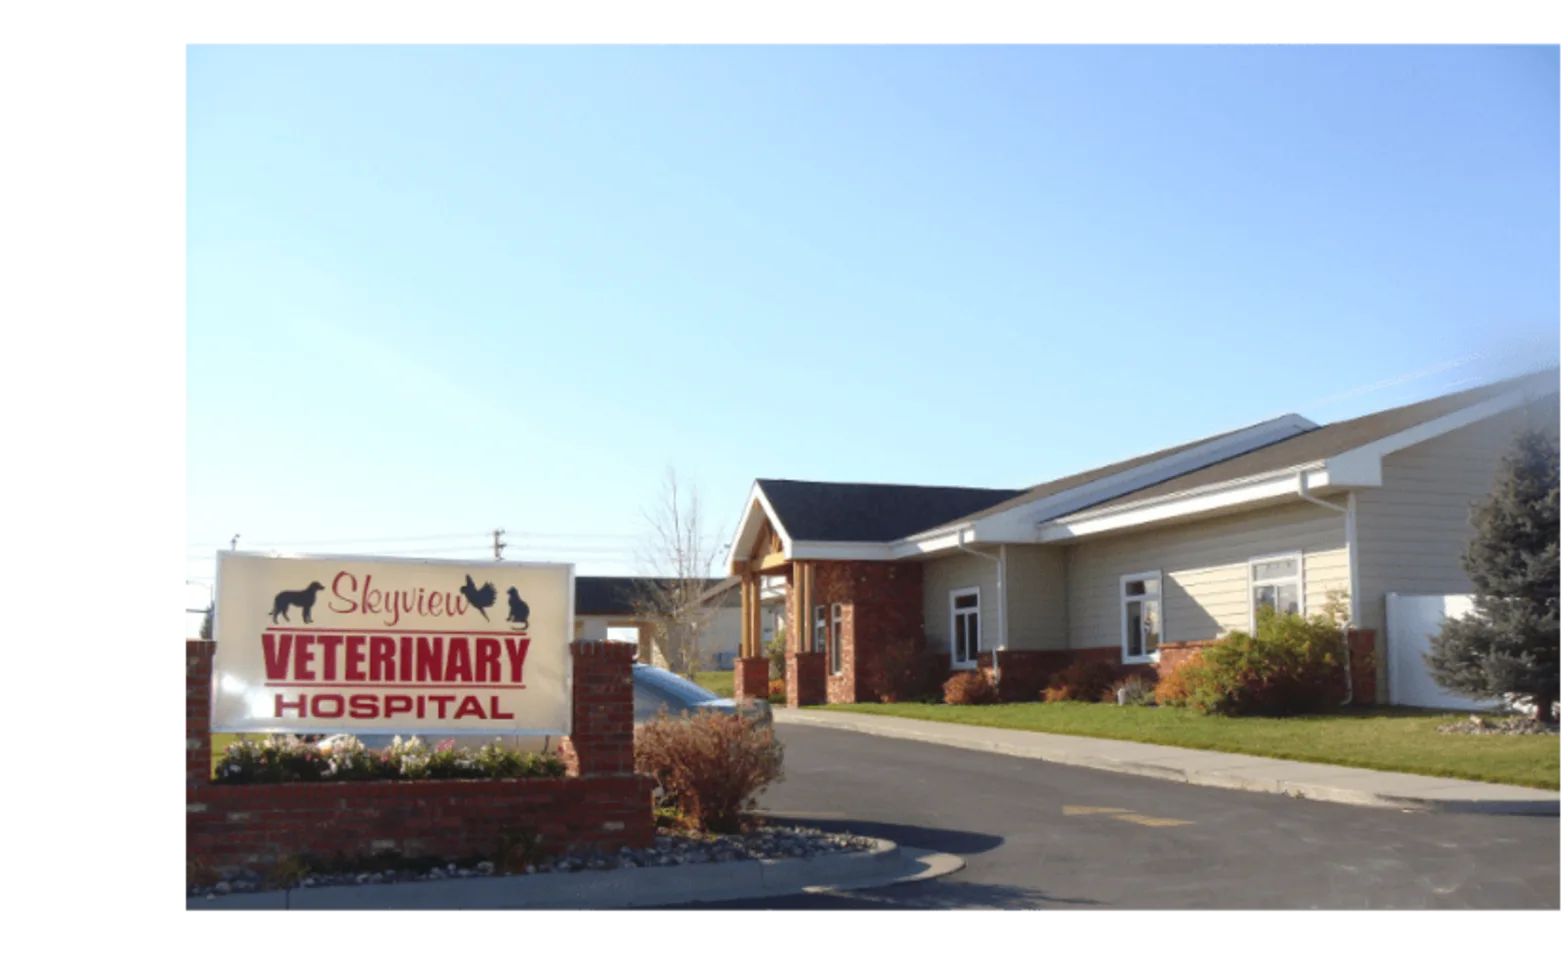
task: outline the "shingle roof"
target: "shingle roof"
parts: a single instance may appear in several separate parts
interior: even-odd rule
[[[628,616],[634,614],[638,583],[656,580],[653,578],[588,576],[578,576],[575,580],[575,611],[577,616]],[[723,582],[718,579],[704,579],[703,583],[709,588]]]
[[[1017,496],[1022,490],[955,487],[934,487],[880,484],[840,483],[766,479],[756,481],[791,539],[809,541],[888,542],[934,527]]]
[[[1099,503],[1096,507],[1108,507],[1184,492],[1197,488],[1319,461],[1394,434],[1515,389],[1527,377],[1508,380],[1320,427],[1139,490]]]
[[[1258,425],[1249,426],[1199,439],[1037,485],[1014,497],[977,512],[957,518],[963,522],[973,521],[1058,494],[1142,465],[1227,437]]]

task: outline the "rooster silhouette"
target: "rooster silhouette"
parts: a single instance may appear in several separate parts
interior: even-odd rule
[[[489,619],[484,611],[495,603],[497,596],[495,588],[492,583],[486,582],[482,588],[477,588],[470,574],[465,577],[465,582],[460,591],[469,603],[487,620]]]

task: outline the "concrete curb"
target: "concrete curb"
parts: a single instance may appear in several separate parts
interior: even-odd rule
[[[1177,763],[1143,759],[1122,759],[1048,745],[1047,741],[1027,745],[975,740],[964,731],[988,729],[931,721],[912,721],[931,727],[954,726],[963,732],[885,726],[857,719],[851,714],[833,713],[824,718],[804,711],[779,711],[774,715],[777,725],[796,724],[896,738],[1197,785],[1278,794],[1319,801],[1420,812],[1560,816],[1559,794],[1530,788],[1318,764],[1111,740],[1101,741],[1107,750],[1128,746],[1198,753],[1226,767],[1202,771]],[[1379,776],[1400,785],[1417,783],[1422,792],[1399,789],[1370,789],[1331,782],[1341,778],[1365,779]],[[1273,774],[1320,770],[1317,780]],[[1072,740],[1091,739],[1067,735],[1038,734]],[[1261,771],[1270,766],[1273,776]]]
[[[928,851],[904,851],[891,841],[876,840],[874,850],[806,859],[756,860],[663,867],[624,868],[576,873],[475,878],[392,884],[299,888],[288,891],[229,895],[211,899],[187,898],[186,910],[279,909],[283,910],[550,909],[624,909],[787,895],[818,889],[848,889],[925,879],[961,868],[959,858],[926,862]]]

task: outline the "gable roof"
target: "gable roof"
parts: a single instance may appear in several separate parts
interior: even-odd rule
[[[1008,489],[845,483],[763,479],[756,481],[789,537],[796,540],[884,543],[940,525],[1012,498],[1025,491]]]
[[[1346,452],[1511,391],[1535,377],[1528,376],[1503,381],[1319,427],[1095,505],[1104,508],[1181,493],[1203,487],[1315,462]]]
[[[577,576],[575,580],[575,616],[629,616],[634,615],[639,585],[645,582],[656,582],[659,578],[592,576]],[[718,579],[703,578],[702,583],[709,588],[723,582]]]

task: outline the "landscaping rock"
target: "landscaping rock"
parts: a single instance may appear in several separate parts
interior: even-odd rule
[[[1531,717],[1490,717],[1473,714],[1465,720],[1444,724],[1437,728],[1439,733],[1453,734],[1500,735],[1559,735],[1560,729],[1558,724],[1548,724],[1542,723]]]
[[[524,868],[526,874],[569,873],[590,870],[635,869],[687,864],[818,857],[871,849],[872,839],[844,834],[829,834],[814,828],[777,827],[763,826],[738,835],[693,837],[679,834],[659,834],[648,848],[621,847],[615,854],[572,854],[548,858]],[[375,883],[422,882],[459,877],[483,877],[501,874],[492,861],[465,861],[423,871],[410,869],[306,875],[298,885],[314,887]],[[269,881],[253,871],[241,871],[210,886],[189,886],[187,896],[208,898],[238,892],[282,889],[282,885]]]

